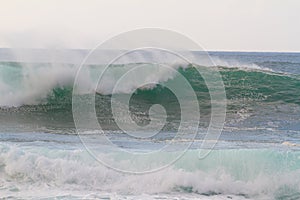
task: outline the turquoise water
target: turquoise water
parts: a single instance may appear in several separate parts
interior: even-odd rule
[[[160,198],[173,199],[179,198],[186,199],[300,199],[300,122],[300,53],[269,53],[209,52],[216,66],[209,66],[202,62],[185,65],[177,64],[174,68],[188,80],[196,94],[200,110],[200,122],[198,132],[195,138],[188,129],[184,138],[174,138],[181,121],[180,104],[173,92],[164,87],[164,83],[180,81],[177,76],[163,71],[143,71],[138,78],[152,78],[162,83],[146,88],[136,87],[134,78],[113,96],[109,90],[121,74],[132,69],[142,63],[118,64],[111,66],[108,77],[96,91],[95,102],[96,117],[103,130],[102,134],[118,147],[134,153],[158,151],[166,145],[172,143],[175,148],[167,151],[161,151],[158,156],[141,157],[136,159],[126,153],[110,151],[110,146],[94,140],[101,133],[90,127],[81,137],[77,135],[72,112],[72,97],[73,85],[78,65],[71,63],[35,62],[21,61],[5,58],[0,64],[0,178],[0,197],[11,199],[150,199]],[[207,149],[201,149],[210,153],[206,157],[199,160],[199,152],[211,119],[211,97],[203,78],[197,71],[197,68],[209,70],[218,70],[222,78],[226,93],[226,118],[223,130],[217,144],[211,152]],[[150,123],[149,112],[150,105],[159,104],[165,108],[167,115],[166,122],[159,133],[149,138],[136,138],[126,134],[118,127],[110,108],[112,99],[134,90],[129,103],[131,118],[142,127]],[[115,164],[139,170],[164,165],[180,154],[187,145],[191,145],[181,157],[172,164],[156,172],[139,175],[123,173],[104,165],[95,158],[105,158]],[[95,74],[105,66],[101,64],[92,64],[84,66],[89,77],[84,81],[88,89],[89,82],[97,81]],[[80,95],[81,102],[86,102],[90,97],[90,90]],[[87,151],[86,147],[93,150],[94,156]],[[189,95],[184,100],[189,103]]]

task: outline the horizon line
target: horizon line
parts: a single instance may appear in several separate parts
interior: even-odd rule
[[[235,50],[213,49],[209,49],[207,50],[189,50],[187,51],[202,52],[221,52],[228,53],[232,52],[241,53],[300,53],[300,49],[299,51],[288,51],[266,50]],[[4,47],[0,47],[0,49],[6,49],[27,50],[72,50],[79,50],[86,51],[93,50],[90,48],[22,48],[16,48]],[[106,49],[109,50],[127,50],[125,49]]]

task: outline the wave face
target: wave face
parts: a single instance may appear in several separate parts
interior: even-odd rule
[[[34,64],[24,63],[2,62],[0,65],[0,92],[1,96],[0,107],[20,107],[26,105],[64,104],[70,102],[69,98],[73,85],[75,76],[78,68],[74,65],[62,64]],[[282,102],[299,104],[299,99],[300,77],[299,75],[270,71],[270,69],[243,65],[239,66],[225,66],[217,67],[223,79],[228,99],[237,99],[262,100],[268,102],[273,102],[282,101]],[[117,65],[110,70],[110,77],[106,78],[97,90],[98,94],[107,95],[111,94],[111,89],[116,83],[119,74],[126,72],[142,63]],[[206,92],[207,88],[203,79],[194,68],[194,66],[180,66],[179,64],[173,67],[176,69],[190,81],[196,92]],[[145,70],[140,76],[161,83],[166,82],[170,79],[176,79],[176,75],[172,74],[167,71],[161,70],[156,73],[151,73]],[[101,71],[105,66],[86,66],[89,80],[84,80],[85,87],[89,89],[89,82],[97,81],[97,77],[93,77],[93,73],[98,67]],[[129,83],[120,89],[117,93],[129,93],[133,90],[139,90],[132,79],[132,83]],[[157,87],[147,88],[142,89],[154,94],[161,89]]]
[[[1,95],[0,106],[3,108],[28,106],[31,105],[43,105],[60,104],[63,106],[70,103],[74,80],[77,70],[76,66],[70,65],[59,66],[48,64],[37,64],[15,63],[0,63],[0,91]],[[226,91],[227,98],[230,100],[241,100],[269,102],[278,102],[300,104],[299,96],[300,80],[300,76],[296,75],[269,71],[262,69],[239,67],[218,66],[217,68],[222,76]],[[117,81],[118,75],[132,69],[141,63],[136,64],[118,65],[111,69],[110,77],[106,78],[96,91],[98,95],[110,95],[112,89]],[[200,93],[204,93],[208,91],[203,79],[195,69],[195,66],[179,66],[174,66],[190,83],[195,91]],[[128,93],[135,91],[154,96],[151,98],[157,98],[160,91],[165,89],[160,87],[144,88],[138,88],[133,79],[131,84],[129,83],[114,93]],[[166,82],[171,79],[176,79],[176,75],[166,71],[162,70],[156,73],[150,73],[146,71],[141,74],[142,78],[162,83]],[[89,79],[84,81],[85,87],[87,88],[86,92],[95,92],[90,88],[89,83],[97,81],[97,77],[93,77],[93,72],[99,67],[101,71],[105,66],[86,66]]]
[[[72,127],[72,95],[74,79],[78,68],[74,65],[68,64],[2,62],[0,70],[0,94],[1,116],[8,124],[12,123],[12,118],[16,118],[22,121],[30,119],[41,122],[43,127],[62,126]],[[260,116],[261,113],[266,112],[270,115],[277,113],[278,118],[283,118],[284,112],[278,112],[279,107],[297,108],[300,104],[300,78],[298,74],[291,74],[273,71],[267,68],[259,67],[256,65],[249,65],[233,66],[226,63],[216,62],[227,66],[209,67],[206,68],[219,71],[222,77],[225,87],[226,94],[228,102],[227,109],[228,116],[227,121],[245,117],[252,115]],[[170,108],[169,117],[176,119],[180,112],[176,98],[172,92],[158,84],[154,86],[139,88],[135,80],[128,82],[118,90],[113,92],[121,95],[126,93],[135,92],[131,98],[132,105],[130,110],[139,112],[140,121],[148,121],[147,110],[151,104],[159,103]],[[112,89],[117,82],[120,75],[142,63],[132,64],[121,64],[110,67],[106,77],[101,83],[96,90],[96,108],[100,118],[105,116],[106,120],[110,122],[111,110],[107,109],[110,105]],[[189,81],[198,98],[202,116],[209,118],[210,110],[210,95],[208,89],[204,80],[195,68],[195,65],[184,65],[176,64],[172,66]],[[161,70],[158,66],[155,73],[145,70],[139,73],[137,77],[144,80],[149,80],[163,84],[169,81],[177,81],[177,76],[169,71]],[[97,70],[102,70],[106,65],[90,65],[86,67],[87,78],[81,82],[84,89],[81,95],[83,99],[95,91],[91,86],[98,78],[93,76]],[[56,118],[49,124],[49,118]],[[203,118],[204,123],[209,122]]]

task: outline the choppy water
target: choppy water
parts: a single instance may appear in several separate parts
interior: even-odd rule
[[[97,144],[93,139],[99,133],[92,128],[85,131],[85,135],[81,137],[96,153],[128,167],[138,162],[137,169],[160,164],[178,154],[187,143],[193,143],[184,156],[172,165],[155,173],[137,175],[120,173],[104,166],[93,158],[86,150],[76,132],[72,110],[72,96],[74,80],[79,64],[45,61],[31,62],[24,60],[12,59],[8,52],[1,50],[3,60],[0,64],[0,96],[0,197],[11,199],[126,199],[180,199],[261,199],[300,199],[300,122],[300,53],[251,53],[229,52],[209,52],[216,66],[209,66],[204,63],[178,64],[172,66],[189,81],[198,98],[201,118],[198,133],[195,139],[187,130],[186,137],[173,139],[181,119],[179,102],[171,91],[164,87],[164,83],[180,81],[176,74],[155,68],[153,63],[143,63],[151,69],[142,71],[116,91],[115,95],[123,95],[135,91],[130,101],[131,118],[141,126],[149,124],[149,108],[154,104],[161,104],[167,112],[166,122],[159,134],[149,138],[133,138],[123,133],[117,125],[111,110],[112,87],[116,84],[120,75],[133,69],[141,63],[114,64],[109,70],[106,78],[96,90],[95,102],[96,116],[106,135],[112,143],[124,149],[135,152],[159,150],[171,141],[177,147],[171,151],[162,151],[159,156],[149,157],[143,160],[133,160],[125,154],[113,154],[106,145]],[[203,77],[197,72],[197,68],[209,70],[219,70],[225,87],[227,102],[226,120],[222,134],[214,150],[204,160],[198,157],[200,147],[211,119],[211,97]],[[87,77],[84,81],[86,91],[79,95],[84,103],[91,93],[89,84],[97,80],[96,74],[106,66],[102,64],[90,64],[85,66]],[[150,87],[138,88],[137,79],[146,79],[161,83]],[[188,95],[185,101],[189,101]]]

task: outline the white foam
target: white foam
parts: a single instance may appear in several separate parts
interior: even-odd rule
[[[72,85],[75,73],[75,70],[67,66],[56,65],[45,67],[35,67],[25,63],[22,67],[20,75],[22,77],[18,77],[19,80],[12,80],[4,81],[2,76],[0,80],[0,91],[1,97],[0,102],[0,106],[19,106],[25,104],[36,104],[40,103],[47,98],[48,95],[51,94],[53,88],[62,86],[61,87],[65,86]],[[16,86],[14,82],[19,82],[21,83]]]
[[[18,190],[22,194],[33,189],[46,192],[53,190],[62,193],[75,191],[82,194],[88,194],[94,192],[103,194],[104,193],[124,195],[141,195],[146,194],[153,195],[157,194],[176,193],[183,195],[187,194],[182,188],[189,188],[193,194],[202,193],[206,194],[213,193],[224,195],[238,195],[243,194],[250,197],[261,197],[266,195],[270,198],[283,186],[292,186],[300,189],[300,179],[295,179],[299,174],[300,170],[275,174],[273,170],[270,174],[266,173],[255,173],[260,166],[255,165],[255,159],[249,162],[249,159],[245,165],[236,163],[231,166],[237,165],[243,168],[235,168],[233,172],[243,169],[242,177],[238,178],[232,174],[230,168],[226,168],[226,163],[218,163],[219,167],[214,165],[216,161],[212,158],[203,163],[199,163],[198,169],[189,171],[176,167],[170,167],[164,170],[154,173],[142,175],[133,175],[123,174],[107,168],[98,163],[93,161],[85,151],[79,150],[64,150],[50,149],[42,147],[21,148],[1,144],[0,165],[2,169],[0,173],[1,181],[2,195],[11,195],[11,190]],[[185,163],[186,166],[193,165],[196,160],[189,156],[189,163]],[[223,160],[229,159],[227,153]],[[233,159],[228,162],[237,162],[238,160]],[[35,195],[32,193],[27,193],[27,195]],[[244,174],[250,172],[255,174]],[[249,167],[252,171],[247,171]],[[205,170],[201,169],[205,166]]]
[[[33,105],[43,103],[49,95],[51,95],[54,88],[73,87],[74,81],[78,68],[76,67],[64,64],[53,64],[41,67],[37,67],[36,64],[23,64],[21,69],[19,80],[5,80],[0,74],[0,91],[1,97],[0,102],[0,106],[15,107],[23,105]],[[154,67],[149,68],[149,70],[140,70],[136,73],[132,74],[135,78],[130,79],[126,84],[118,88],[114,93],[130,93],[137,89],[139,85],[137,79],[144,80],[147,82],[161,83],[173,78],[175,76],[174,71],[167,70],[166,68],[161,68],[159,65],[155,67],[156,71],[152,71]],[[134,64],[130,64],[122,67],[112,67],[107,70],[96,91],[102,94],[111,94],[114,87],[117,82],[123,74],[138,65]],[[80,93],[90,93],[94,91],[93,86],[98,79],[98,77],[94,78],[92,76],[94,71],[86,66],[86,70],[83,70],[84,74],[79,82],[79,89]],[[180,66],[176,62],[172,67],[176,69]],[[97,70],[101,71],[106,66],[99,66]],[[21,83],[16,87],[15,81]],[[143,89],[151,89],[151,87],[149,86]],[[9,71],[10,66],[6,67]]]
[[[266,67],[263,67],[253,63],[242,63],[236,60],[233,60],[229,61],[223,60],[217,57],[212,57],[212,59],[215,65],[218,66],[230,68],[237,68],[243,70],[256,70],[269,72],[273,72],[275,71],[271,69]]]

